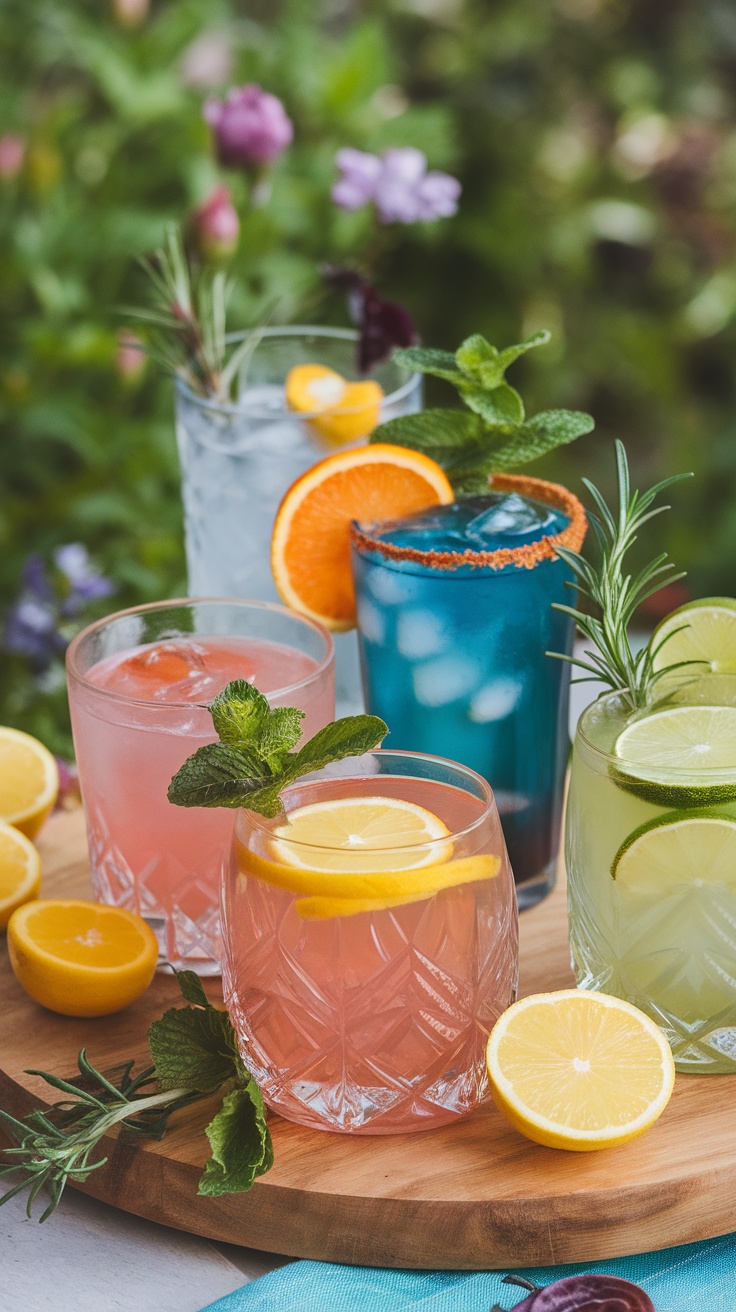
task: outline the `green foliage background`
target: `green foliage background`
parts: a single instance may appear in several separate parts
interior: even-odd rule
[[[676,510],[660,530],[696,592],[736,591],[735,402],[736,226],[736,10],[724,0],[272,0],[155,0],[144,22],[127,28],[101,0],[1,0],[0,131],[18,130],[30,144],[21,176],[0,184],[0,422],[1,426],[0,605],[12,601],[27,552],[81,539],[117,585],[116,605],[175,595],[186,587],[170,382],[149,371],[135,384],[116,371],[117,304],[141,300],[143,283],[133,261],[159,241],[166,220],[181,217],[207,194],[218,175],[200,108],[206,92],[183,85],[180,60],[189,43],[203,31],[226,31],[236,59],[230,83],[256,81],[282,98],[296,126],[295,144],[277,164],[270,204],[249,212],[245,180],[228,176],[243,220],[241,243],[232,265],[244,288],[232,305],[233,326],[246,325],[276,301],[278,319],[345,322],[344,308],[321,291],[316,262],[356,259],[372,241],[369,217],[338,213],[329,200],[336,148],[415,144],[464,183],[460,214],[453,220],[391,231],[379,264],[381,290],[411,307],[426,343],[451,349],[472,331],[502,345],[544,325],[553,329],[554,343],[514,366],[531,411],[560,405],[592,411],[597,433],[534,467],[577,488],[581,470],[612,488],[612,437],[624,438],[638,479],[692,467],[698,477],[675,494]],[[62,687],[38,688],[19,659],[0,665],[0,721],[31,729],[59,749],[68,746]],[[450,404],[451,396],[440,382],[429,401]]]

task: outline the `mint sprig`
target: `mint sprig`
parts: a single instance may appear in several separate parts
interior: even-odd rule
[[[376,716],[360,715],[345,717],[328,725],[293,752],[301,737],[300,723],[305,713],[290,707],[270,708],[266,697],[244,679],[230,682],[209,706],[220,741],[200,748],[184,762],[169,784],[168,797],[173,804],[188,807],[245,807],[271,819],[282,812],[281,791],[298,778],[347,757],[361,755],[378,747],[389,730],[385,722]]]
[[[454,354],[430,348],[411,347],[394,351],[393,360],[404,367],[447,380],[456,388],[468,409],[431,409],[389,420],[374,430],[369,442],[395,444],[415,449],[431,457],[444,468],[458,497],[487,491],[490,474],[509,471],[593,430],[595,420],[584,412],[559,409],[544,411],[528,418],[519,392],[506,382],[505,374],[510,365],[526,352],[551,340],[549,331],[541,330],[525,341],[500,350],[476,333],[465,340]]]
[[[235,1034],[227,1013],[209,1003],[198,975],[191,971],[177,972],[177,981],[188,1006],[170,1009],[149,1027],[148,1040],[153,1065],[134,1076],[132,1060],[105,1075],[92,1065],[83,1048],[78,1055],[79,1077],[71,1082],[44,1071],[29,1071],[66,1096],[46,1111],[34,1110],[22,1122],[0,1109],[0,1121],[16,1143],[2,1152],[10,1160],[0,1174],[20,1177],[0,1199],[0,1205],[27,1188],[29,1192],[27,1215],[41,1189],[48,1191],[48,1205],[39,1220],[43,1221],[56,1209],[67,1183],[82,1183],[109,1159],[93,1157],[104,1136],[118,1124],[125,1137],[162,1139],[172,1113],[220,1091],[223,1095],[222,1105],[205,1130],[212,1152],[199,1182],[198,1194],[211,1196],[245,1191],[273,1164],[273,1151],[260,1090],[240,1058]]]

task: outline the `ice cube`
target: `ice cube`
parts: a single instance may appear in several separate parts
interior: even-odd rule
[[[411,583],[397,572],[381,566],[368,570],[367,577],[367,585],[375,598],[380,602],[387,605],[398,605],[409,600],[411,593]]]
[[[538,529],[548,517],[542,514],[537,507],[513,492],[482,511],[468,522],[465,532],[470,543],[481,548],[491,546],[499,536],[523,534],[531,529]]]
[[[520,681],[502,678],[482,686],[473,696],[468,713],[469,719],[477,723],[487,723],[504,719],[518,706],[523,693],[523,687]]]
[[[357,605],[358,626],[362,635],[370,642],[381,645],[385,642],[385,619],[380,610],[365,598],[361,598]]]
[[[471,694],[478,680],[479,673],[477,663],[459,655],[442,657],[422,664],[416,667],[412,676],[415,696],[420,704],[430,707],[436,707],[449,704]]]
[[[397,646],[400,653],[410,660],[422,659],[437,654],[445,645],[445,630],[441,618],[430,610],[414,609],[400,613],[397,620]]]

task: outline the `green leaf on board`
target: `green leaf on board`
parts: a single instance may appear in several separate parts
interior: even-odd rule
[[[273,1151],[260,1090],[252,1078],[226,1095],[221,1108],[205,1129],[212,1153],[199,1182],[198,1195],[219,1196],[227,1193],[248,1191],[258,1176],[266,1172],[273,1163]]]

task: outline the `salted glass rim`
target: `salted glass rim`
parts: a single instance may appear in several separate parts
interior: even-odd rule
[[[165,705],[103,687],[88,679],[76,664],[78,649],[85,638],[115,621],[131,616],[192,606],[231,606],[241,609],[261,610],[283,615],[313,630],[327,642],[324,656],[315,669],[300,679],[264,694],[269,698],[283,697],[304,688],[320,677],[334,664],[335,656],[334,642],[329,631],[318,622],[277,603],[254,599],[227,597],[173,598],[162,602],[152,602],[122,609],[92,622],[75,635],[67,648],[65,662],[68,677],[104,698],[127,705],[150,708]],[[189,701],[165,702],[166,708],[179,709],[201,707],[208,704]],[[249,635],[214,635],[200,634],[195,636],[245,637]]]
[[[382,749],[378,748],[353,759],[360,760],[368,756],[384,759],[389,757],[426,762],[452,768],[455,773],[481,785],[483,810],[473,822],[461,829],[436,838],[398,848],[394,845],[383,848],[370,848],[370,854],[390,854],[398,850],[403,853],[436,851],[471,834],[491,815],[495,814],[500,834],[502,831],[493,789],[486,779],[473,769],[451,759],[434,754],[398,749]],[[379,780],[380,775],[355,774],[331,776],[323,773],[329,766],[287,786],[281,793],[287,795],[317,781],[313,775],[324,775],[324,781],[344,782]],[[273,839],[274,831],[265,818],[245,807],[240,807],[238,815],[246,814],[250,827]],[[309,843],[278,835],[277,842],[303,850],[319,852],[331,851],[338,852],[344,849],[330,845]],[[392,774],[385,776],[394,780],[441,782],[421,775]]]
[[[310,335],[338,340],[357,342],[359,335],[357,330],[309,324],[244,330],[240,332],[228,333],[225,340],[228,344],[242,340],[254,334],[261,338],[293,337]],[[272,421],[276,418],[282,417],[271,410],[254,408],[242,410],[234,403],[222,403],[202,396],[191,388],[178,373],[175,378],[176,389],[204,410],[229,416],[238,415],[258,420],[262,419]],[[406,371],[408,375],[406,381],[397,388],[383,397],[383,404],[395,404],[404,400],[422,377],[417,371]],[[330,415],[349,415],[362,412],[366,409],[365,404],[354,406],[329,406]],[[325,409],[308,412],[293,412],[295,417],[304,421],[323,417],[325,413]]]
[[[706,766],[696,769],[664,765],[645,775],[640,764],[596,745],[585,731],[584,723],[596,709],[607,703],[622,699],[622,689],[603,692],[583,710],[578,718],[575,737],[581,741],[587,752],[605,766],[614,765],[620,768],[628,766],[639,780],[656,782],[671,779],[694,785],[706,778],[709,784],[736,782],[736,768],[710,768]],[[676,706],[655,705],[632,712],[625,719],[617,736],[634,720],[649,718],[660,711],[678,708]],[[736,674],[717,673],[712,675],[704,674],[700,678],[705,679],[710,677],[733,680],[734,694],[733,706],[736,707]],[[703,702],[691,703],[678,703],[678,705],[697,705],[718,707],[718,703]],[[695,675],[693,684],[700,682]],[[721,703],[726,707],[732,703]]]

